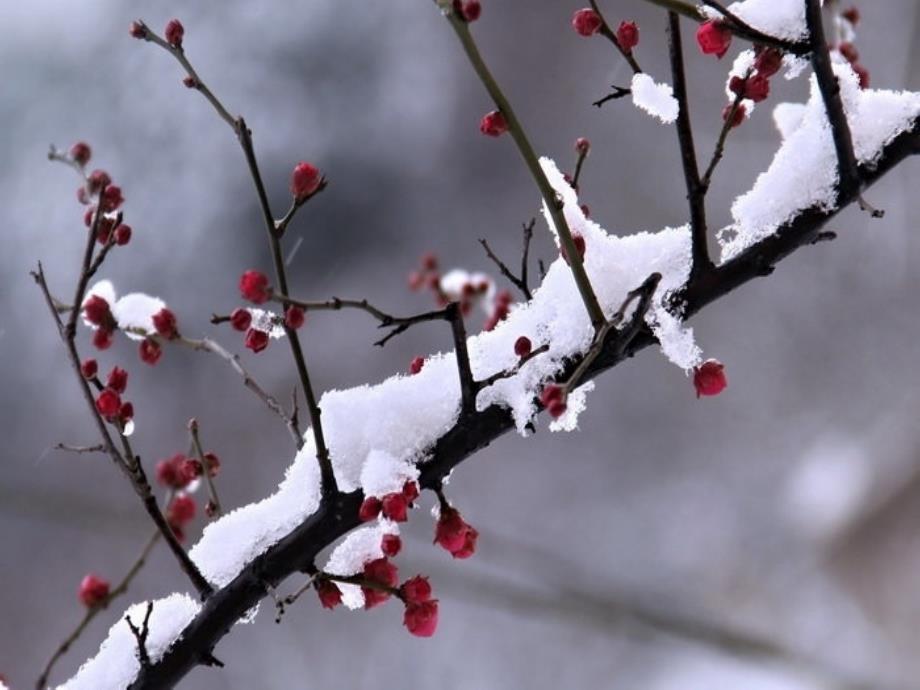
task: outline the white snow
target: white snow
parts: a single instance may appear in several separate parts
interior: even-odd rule
[[[384,534],[399,534],[399,529],[396,523],[386,520],[379,520],[375,523],[355,530],[344,538],[331,554],[324,569],[328,573],[343,576],[353,575],[361,572],[365,563],[382,557],[381,541]],[[364,608],[364,597],[360,586],[342,583],[336,583],[342,593],[342,603],[348,608],[354,610]]]
[[[190,552],[190,556],[206,579],[215,586],[222,587],[231,581],[245,565],[289,533],[318,508],[320,499],[320,484],[312,433],[307,433],[304,445],[297,455],[276,492],[263,500],[237,509],[206,526],[200,539]]]
[[[140,292],[131,293],[119,298],[111,281],[107,280],[101,280],[88,289],[84,303],[92,296],[100,296],[108,302],[113,316],[118,326],[130,338],[136,340],[143,340],[144,334],[156,332],[152,317],[167,305],[162,300]],[[98,328],[88,322],[83,318],[84,324],[94,330]]]
[[[376,496],[381,497],[390,493],[400,492],[407,481],[414,481],[418,479],[419,471],[415,464],[404,459],[400,459],[384,451],[372,450],[368,455],[361,472],[360,483],[366,496]]]
[[[140,667],[137,655],[137,641],[123,616],[111,628],[107,637],[102,643],[96,656],[86,661],[70,680],[59,686],[57,690],[122,690],[132,682]],[[155,601],[149,621],[149,629],[146,648],[152,662],[157,662],[174,642],[178,640],[183,630],[199,611],[200,605],[186,594],[174,594]],[[130,606],[126,613],[137,628],[141,629],[147,607],[147,601]]]
[[[634,105],[656,117],[666,124],[675,122],[679,112],[679,105],[673,94],[673,90],[670,85],[663,83],[656,83],[649,75],[640,72],[633,76],[631,87],[632,98]]]
[[[807,36],[807,28],[805,16],[805,2],[801,0],[744,0],[739,2],[735,2],[727,7],[729,11],[757,30],[774,37],[790,40],[800,40]],[[718,19],[723,16],[718,10],[708,7],[699,7],[703,12],[713,19]]]
[[[832,135],[816,79],[812,76],[810,98],[801,114],[801,120],[792,132],[794,110],[784,105],[778,121],[787,135],[767,171],[761,174],[750,191],[736,199],[732,207],[734,223],[720,234],[723,261],[728,261],[756,242],[770,235],[786,222],[807,208],[830,210],[836,207],[837,160]],[[870,164],[877,159],[886,144],[913,125],[920,113],[920,93],[860,89],[857,76],[847,64],[838,62],[833,64],[841,89],[841,95],[852,133],[856,158],[861,164]]]
[[[272,311],[256,308],[249,308],[247,309],[252,317],[251,328],[267,333],[272,339],[278,339],[285,336],[285,331],[282,322],[282,316]]]
[[[776,105],[773,112],[773,120],[783,140],[785,140],[792,136],[797,129],[801,126],[806,112],[806,104],[784,102]]]

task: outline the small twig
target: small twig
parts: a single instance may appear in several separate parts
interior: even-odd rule
[[[242,379],[244,386],[250,390],[274,413],[284,422],[297,448],[301,448],[303,444],[303,437],[299,429],[296,418],[288,415],[278,401],[263,389],[248,371],[243,367],[239,355],[231,353],[217,342],[209,338],[192,339],[182,336],[168,340],[157,337],[157,340],[163,343],[172,343],[181,345],[197,351],[211,353],[226,361]]]
[[[589,0],[591,7],[601,20],[601,25],[598,32],[610,41],[627,62],[635,74],[642,73],[642,70],[636,60],[631,50],[624,49],[617,38],[616,34],[607,21],[595,0]]]
[[[673,11],[668,13],[668,27],[669,51],[674,95],[679,104],[676,126],[690,211],[692,254],[692,264],[690,274],[690,282],[694,282],[701,276],[712,270],[713,264],[709,257],[707,242],[707,226],[705,204],[705,189],[701,183],[693,138],[692,124],[690,119],[679,16]]]
[[[54,446],[55,450],[67,451],[79,454],[92,453],[106,453],[105,445],[101,444],[98,444],[90,446],[76,446],[63,443],[59,443]]]
[[[145,564],[148,557],[161,535],[159,531],[155,530],[141,552],[139,556],[116,587],[111,590],[103,602],[97,606],[88,608],[80,622],[58,647],[46,664],[36,684],[36,690],[45,690],[50,673],[57,661],[68,652],[73,643],[79,638],[90,622],[116,598],[126,592],[131,582]]]
[[[308,590],[312,587],[317,577],[317,573],[313,573],[303,586],[299,588],[293,593],[285,597],[281,600],[284,606],[289,606],[295,602]]]
[[[528,223],[522,224],[523,234],[523,242],[520,279],[524,289],[525,296],[528,301],[532,298],[528,283],[529,255],[530,247],[533,236],[536,219],[532,218]]]
[[[606,324],[604,329],[596,335],[594,342],[573,373],[562,386],[564,398],[580,384],[582,380],[594,361],[607,345],[607,338],[612,332],[618,341],[620,350],[625,348],[637,333],[651,304],[651,299],[662,277],[660,273],[653,273],[637,288],[629,292],[626,298],[619,309]],[[625,317],[625,312],[636,299],[640,301],[630,321],[624,329],[617,331],[616,327]]]
[[[314,191],[307,195],[302,197],[295,197],[289,209],[281,219],[275,221],[275,233],[279,239],[283,237],[289,224],[298,210],[308,201],[321,192],[329,185],[327,179],[324,175],[320,180],[318,186]]]
[[[832,241],[837,239],[837,233],[833,231],[826,231],[817,233],[811,243],[812,244],[818,244],[824,242]]]
[[[193,418],[189,422],[188,426],[194,450],[202,469],[202,473],[205,478],[211,504],[213,505],[213,511],[216,516],[220,517],[222,514],[222,508],[206,457],[201,444],[199,434],[199,426],[197,420]]]
[[[885,211],[874,207],[860,194],[857,197],[857,202],[860,209],[865,212],[868,212],[872,218],[879,219],[885,217]]]
[[[728,112],[723,119],[723,124],[712,156],[701,181],[701,187],[704,193],[708,192],[715,169],[724,156],[724,150],[728,135],[733,128],[734,117],[744,98],[744,90],[735,95]],[[749,68],[745,74],[744,79],[745,83],[750,78],[753,73],[753,68]]]
[[[513,274],[507,265],[499,259],[485,239],[480,238],[479,242],[483,247],[489,259],[493,261],[499,269],[501,274],[507,278],[524,296],[528,300],[532,299],[532,295],[526,282],[525,277],[519,277]],[[527,227],[525,224],[525,233],[524,258],[522,267],[522,271],[526,271],[526,256],[529,249],[529,242],[527,232]],[[530,226],[530,236],[532,236],[532,223]]]
[[[515,366],[507,370],[498,372],[480,381],[475,382],[477,392],[492,385],[498,381],[511,377],[517,374],[527,362],[539,355],[549,350],[549,344],[545,344],[533,350],[527,355],[519,359]]]
[[[630,88],[622,87],[615,85],[611,85],[611,88],[615,90],[607,95],[593,102],[592,105],[599,108],[609,101],[622,98],[631,95],[632,92]]]
[[[149,621],[154,605],[153,601],[148,601],[144,618],[140,631],[136,626],[131,619],[130,615],[125,614],[125,620],[137,642],[138,648],[137,653],[138,659],[142,668],[147,668],[150,664],[150,660],[146,646],[146,643],[149,632]]]
[[[357,585],[363,588],[385,592],[402,599],[403,595],[399,588],[389,586],[371,579],[366,578],[362,575],[350,575],[346,576],[333,574],[323,571],[319,571],[314,578],[347,584]]]
[[[387,313],[370,304],[365,298],[361,300],[333,298],[320,302],[312,302],[300,300],[274,291],[271,296],[271,300],[284,304],[288,304],[300,307],[305,311],[335,311],[345,309],[357,309],[370,314],[379,321],[378,328],[392,328],[393,330],[380,340],[376,341],[374,345],[381,346],[397,335],[404,332],[414,325],[421,323],[439,320],[450,321],[450,316],[447,308],[427,312],[407,317],[398,317]],[[220,320],[225,320],[225,317],[215,317]]]
[[[47,155],[49,161],[60,162],[75,170],[85,181],[87,177],[84,167],[78,163],[69,155],[65,152],[61,152],[52,144]]]
[[[530,142],[510,103],[485,63],[471,34],[467,22],[457,14],[450,0],[434,0],[449,22],[460,42],[474,70],[507,123],[509,132],[519,151],[540,192],[569,261],[570,268],[581,297],[595,331],[600,330],[605,322],[604,315],[585,269],[581,255],[577,249],[563,212],[562,204],[558,195],[549,182]]]

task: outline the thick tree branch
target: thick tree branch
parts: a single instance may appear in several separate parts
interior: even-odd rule
[[[297,528],[242,569],[236,578],[206,601],[198,615],[185,629],[182,636],[159,661],[142,670],[130,690],[161,690],[172,687],[205,658],[239,618],[267,594],[266,582],[274,587],[291,574],[309,569],[319,552],[358,525],[358,509],[364,497],[356,491],[324,503]],[[777,262],[818,237],[822,227],[846,205],[855,201],[855,196],[841,197],[837,210],[806,209],[769,237],[753,245],[738,256],[686,288],[679,297],[688,317],[730,292],[762,275]],[[429,461],[421,466],[420,485],[428,490],[440,485],[442,478],[467,458],[513,428],[513,420],[508,410],[493,405],[483,411],[461,415],[456,424],[435,444]],[[901,134],[886,147],[876,165],[862,170],[863,181],[870,185],[920,148],[920,125],[918,121],[911,130]],[[630,336],[626,347],[618,336],[611,339],[586,373],[585,380],[598,376],[656,341],[647,329],[640,327],[639,332]],[[565,380],[579,365],[576,359],[560,379]]]

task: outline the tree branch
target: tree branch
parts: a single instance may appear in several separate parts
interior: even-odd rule
[[[631,50],[629,51],[625,50],[619,41],[615,33],[607,21],[595,0],[589,0],[591,7],[601,20],[600,34],[609,40],[628,63],[634,74],[643,73]]]
[[[309,568],[320,551],[359,525],[358,509],[363,499],[361,492],[353,492],[324,503],[298,527],[243,568],[235,579],[204,602],[201,611],[185,629],[180,639],[155,663],[140,672],[130,690],[161,690],[172,687],[203,659],[241,616],[266,595],[266,582],[274,586],[290,575]],[[803,211],[772,235],[755,244],[732,260],[716,268],[705,279],[689,285],[679,296],[688,317],[720,298],[763,274],[764,270],[815,239],[825,224],[856,197],[841,198],[838,208],[831,210],[814,208]],[[454,427],[438,440],[431,452],[430,459],[420,466],[420,486],[430,489],[439,486],[442,478],[467,458],[513,427],[513,420],[509,411],[496,405],[479,412],[462,415]],[[612,337],[586,373],[585,380],[598,376],[656,341],[647,329],[637,325],[637,332],[624,347],[620,337]],[[920,124],[919,120],[911,130],[896,137],[885,149],[874,167],[861,170],[863,178],[870,185],[920,148]],[[563,374],[571,375],[580,363],[576,359]]]
[[[678,14],[672,11],[668,13],[668,30],[670,62],[673,80],[674,95],[680,105],[676,123],[690,214],[692,257],[690,279],[694,280],[712,269],[713,265],[709,257],[707,245],[707,226],[705,204],[705,189],[701,183],[693,138],[692,124],[690,119],[680,26]]]

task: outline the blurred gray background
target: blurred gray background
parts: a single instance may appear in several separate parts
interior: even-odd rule
[[[428,641],[406,635],[396,604],[364,614],[324,611],[307,597],[276,626],[269,606],[251,626],[238,627],[216,650],[227,669],[194,671],[182,686],[192,689],[429,687],[476,689],[584,687],[675,690],[919,687],[920,435],[917,425],[918,259],[919,167],[908,161],[868,194],[887,213],[883,222],[849,210],[832,225],[840,240],[800,251],[774,273],[715,304],[693,321],[701,346],[726,363],[731,387],[717,399],[697,401],[686,377],[652,349],[600,379],[577,434],[503,438],[456,472],[449,493],[483,535],[476,558],[457,563],[431,544],[430,498],[410,524],[401,571],[430,573],[442,606],[439,632]],[[271,267],[250,180],[233,136],[199,95],[182,87],[179,67],[162,51],[128,37],[128,22],[140,16],[159,31],[172,15],[184,20],[188,56],[230,109],[248,117],[274,206],[286,207],[288,171],[301,158],[320,165],[332,185],[300,214],[289,232],[294,293],[306,297],[367,296],[398,313],[429,308],[428,298],[407,292],[404,279],[424,250],[436,251],[445,265],[492,271],[476,240],[486,236],[500,255],[517,261],[521,223],[538,213],[538,197],[508,137],[495,141],[478,134],[478,118],[492,106],[431,1],[308,0],[298,3],[33,0],[1,3],[0,204],[0,334],[2,471],[0,485],[0,670],[15,688],[30,688],[49,654],[83,615],[74,590],[87,570],[118,580],[151,530],[133,494],[106,458],[51,451],[55,443],[95,443],[89,418],[29,269],[41,258],[55,291],[69,297],[84,237],[73,172],[44,160],[48,145],[85,139],[124,190],[135,239],[103,269],[122,291],[141,290],[167,298],[187,335],[209,334],[241,352],[236,333],[209,325],[208,316],[237,306],[236,280],[243,269]],[[687,215],[675,133],[621,100],[598,110],[589,103],[630,78],[624,64],[603,39],[581,40],[568,26],[576,3],[487,0],[474,34],[540,150],[571,169],[577,135],[594,143],[583,177],[583,198],[601,224],[617,234],[684,223]],[[121,341],[100,357],[102,368],[127,363],[138,422],[135,445],[148,463],[186,448],[186,420],[198,417],[205,442],[225,463],[219,484],[225,506],[243,505],[272,491],[293,456],[289,436],[221,361],[170,349],[155,370],[139,363],[133,346]],[[379,381],[419,354],[449,347],[449,333],[433,324],[374,349],[374,323],[360,314],[311,314],[303,335],[318,390]],[[920,89],[916,2],[865,3],[858,45],[875,87]],[[774,80],[774,94],[732,138],[709,203],[713,228],[728,222],[730,203],[767,165],[779,141],[769,118],[772,104],[805,94],[804,81]],[[162,546],[125,599],[97,618],[52,676],[63,681],[94,651],[125,603],[186,587]],[[698,148],[706,160],[720,125],[725,63],[698,56],[685,24]],[[636,18],[642,30],[639,61],[655,77],[668,80],[663,13],[638,0],[606,1],[609,19]],[[285,347],[244,360],[271,391],[287,399],[294,376]],[[539,220],[534,254],[551,259],[552,247]],[[769,642],[763,648],[740,643],[738,633]]]

